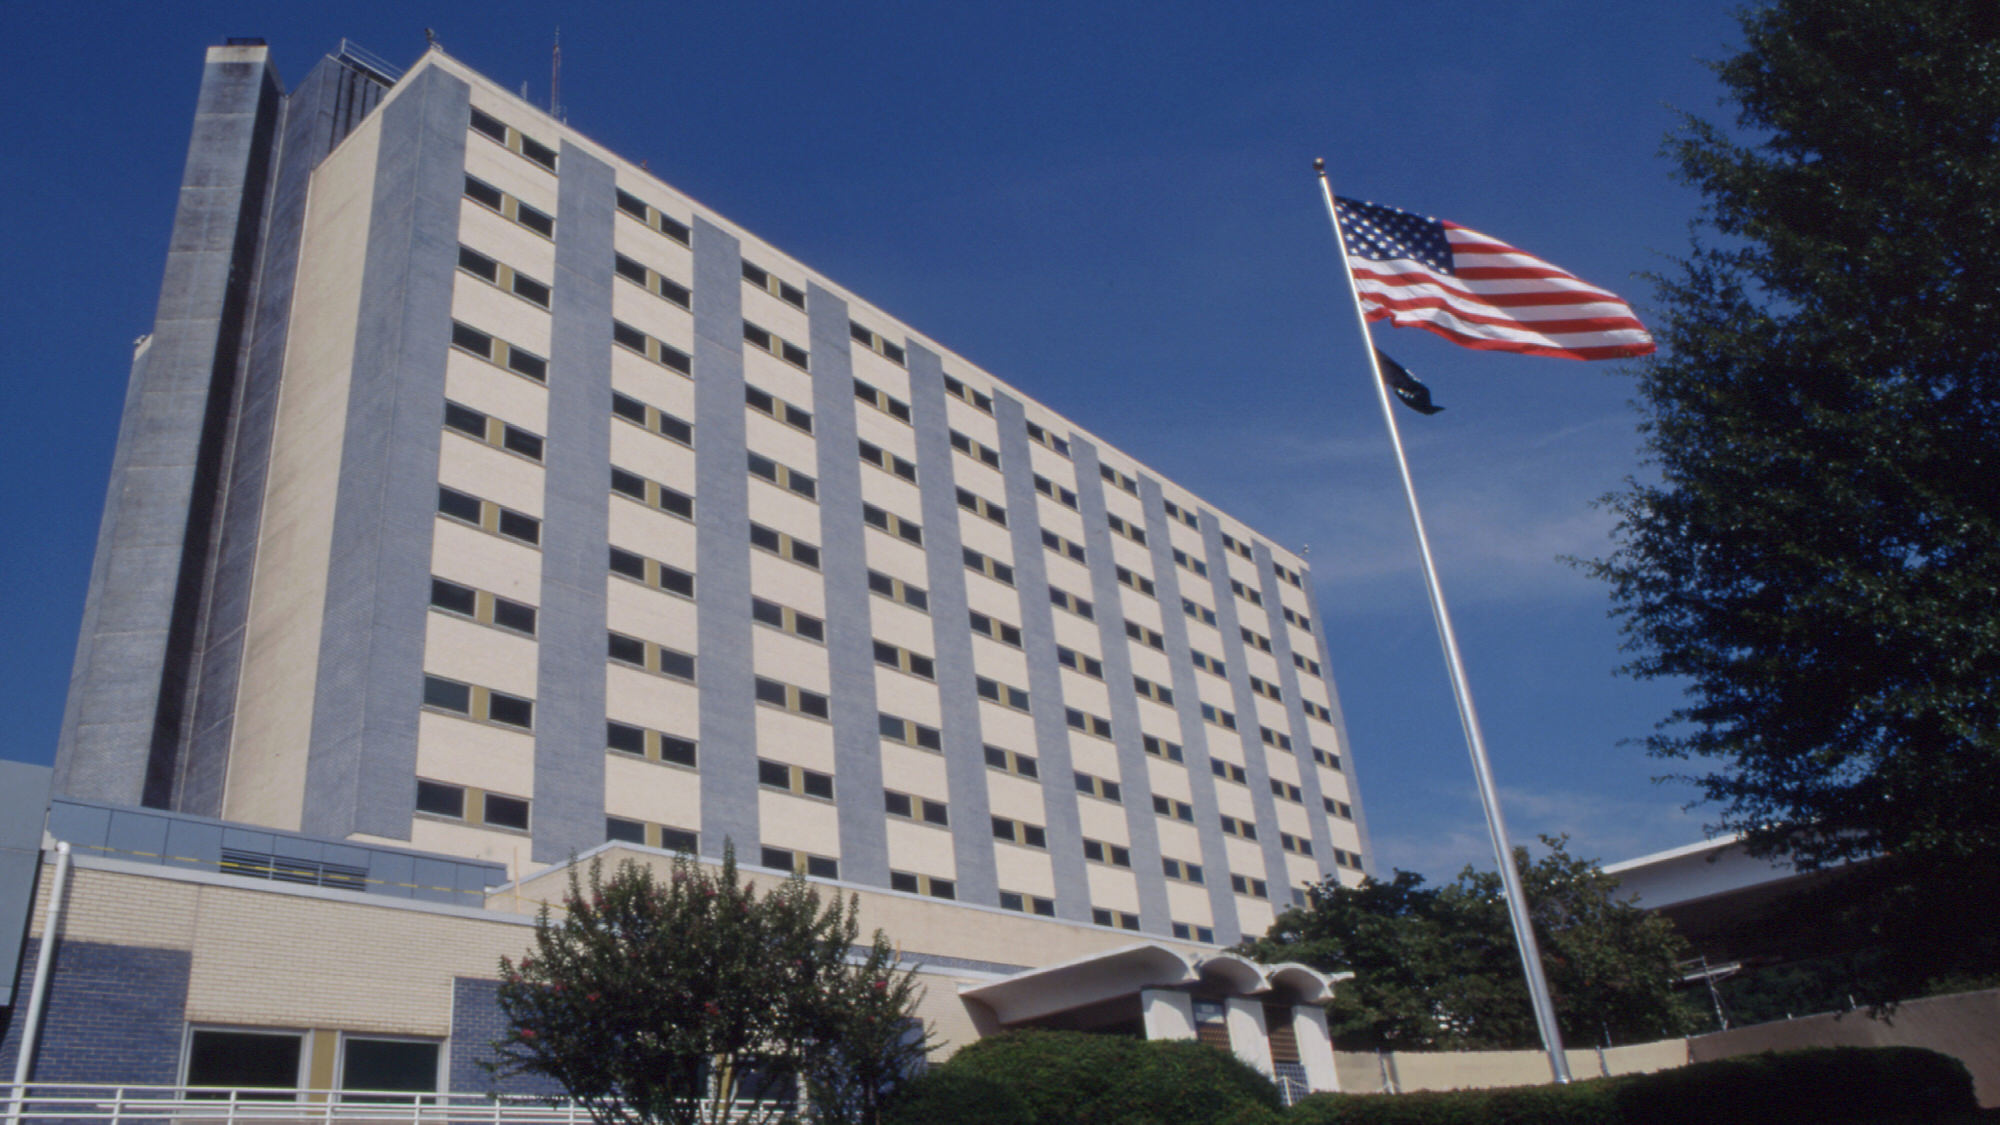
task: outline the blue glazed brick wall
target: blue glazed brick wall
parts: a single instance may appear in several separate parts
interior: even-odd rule
[[[454,979],[452,1031],[450,1045],[449,1091],[456,1093],[479,1093],[496,1092],[501,1094],[556,1097],[564,1095],[561,1086],[550,1079],[535,1075],[518,1075],[497,1079],[479,1065],[496,1058],[489,1045],[507,1032],[508,1025],[497,1003],[498,980],[460,977]]]
[[[33,1079],[39,1082],[75,1082],[116,1084],[174,1084],[178,1079],[190,962],[188,951],[64,940],[57,948]],[[28,941],[17,984],[20,999],[0,1040],[0,1074],[12,1075],[41,941]]]

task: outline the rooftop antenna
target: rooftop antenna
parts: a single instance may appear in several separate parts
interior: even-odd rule
[[[558,24],[555,30],[554,42],[552,54],[552,70],[549,113],[559,121],[566,120],[560,102],[560,75],[562,60],[560,46],[560,29]]]

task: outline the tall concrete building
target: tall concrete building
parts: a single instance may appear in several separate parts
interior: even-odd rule
[[[1304,560],[438,50],[404,73],[343,50],[286,94],[260,42],[236,42],[209,52],[155,328],[137,348],[55,770],[60,796],[502,863],[518,878],[611,840],[718,856],[864,887],[1215,944],[1261,932],[1301,885],[1331,874],[1357,881],[1368,848]]]

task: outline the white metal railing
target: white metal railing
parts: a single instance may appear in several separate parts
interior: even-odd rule
[[[51,1125],[58,1122],[101,1122],[107,1125],[158,1125],[169,1122],[190,1125],[255,1125],[259,1123],[367,1125],[590,1125],[586,1109],[567,1100],[460,1093],[423,1093],[343,1090],[36,1083],[0,1086],[0,1105],[5,1125]]]

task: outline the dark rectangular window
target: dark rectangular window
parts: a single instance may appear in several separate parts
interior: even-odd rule
[[[617,722],[607,722],[607,745],[609,749],[642,756],[645,752],[646,732],[641,728]]]
[[[539,520],[510,510],[502,508],[499,512],[497,527],[500,534],[530,544],[539,544]]]
[[[439,490],[438,511],[443,514],[478,526],[481,521],[482,506],[479,500],[469,495],[441,485]]]
[[[189,1034],[187,1081],[190,1086],[220,1086],[288,1090],[298,1087],[303,1080],[300,1070],[302,1038],[298,1033],[260,1033],[198,1029]],[[190,1098],[224,1097],[222,1093],[189,1094]]]
[[[341,1085],[344,1091],[434,1092],[437,1088],[440,1044],[434,1041],[363,1038],[346,1034],[341,1041],[342,1068]],[[343,1097],[355,1100],[375,1100],[364,1096],[349,1094]]]
[[[509,425],[504,429],[502,442],[503,447],[511,451],[538,461],[543,458],[544,440],[539,436]]]
[[[416,810],[425,813],[456,818],[463,818],[465,791],[459,787],[420,779],[417,784]]]
[[[666,762],[695,768],[697,762],[697,748],[695,742],[688,739],[662,734],[660,738],[661,759]]]
[[[431,597],[431,606],[472,617],[476,612],[476,592],[471,588],[433,577]]]
[[[498,120],[476,108],[470,110],[472,128],[481,133],[503,144],[507,143],[508,135],[507,127]]]
[[[546,237],[552,237],[555,224],[551,216],[525,204],[517,204],[517,221],[522,225]]]
[[[424,703],[429,706],[464,714],[471,711],[471,689],[468,685],[427,675],[424,682]]]
[[[489,718],[494,722],[524,728],[531,728],[533,703],[528,700],[496,692],[489,692]]]
[[[637,579],[644,580],[646,571],[644,557],[612,546],[610,550],[610,570],[614,573]]]
[[[520,139],[522,155],[552,170],[556,167],[556,152],[549,147],[524,136]]]
[[[505,195],[496,188],[468,175],[465,179],[464,195],[496,211],[503,209]]]
[[[490,282],[499,282],[499,264],[493,259],[461,245],[458,258],[458,267]]]
[[[484,799],[484,818],[486,823],[493,826],[526,831],[529,827],[529,801],[490,793]]]
[[[613,392],[612,410],[614,414],[643,426],[648,422],[647,412],[644,404],[620,393]]]
[[[645,643],[635,638],[616,633],[610,633],[608,643],[608,654],[611,659],[643,667],[645,663]]]
[[[495,597],[494,601],[493,616],[493,623],[498,626],[529,634],[534,634],[536,627],[537,614],[535,608],[507,599]]]

